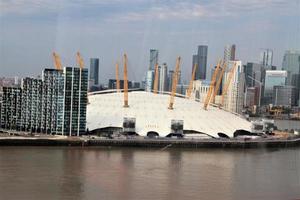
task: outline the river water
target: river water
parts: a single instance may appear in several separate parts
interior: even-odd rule
[[[215,150],[211,149],[191,150],[180,149],[154,150],[127,148],[122,149],[63,147],[0,147],[0,199],[97,199],[110,200],[117,199],[134,200],[151,199],[158,200],[162,199],[173,200],[196,199],[220,199],[224,200],[231,199],[300,199],[300,149],[270,150],[265,149],[261,150]]]

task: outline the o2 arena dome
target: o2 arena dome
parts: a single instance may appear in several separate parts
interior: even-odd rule
[[[225,134],[230,137],[233,137],[235,131],[251,131],[251,123],[240,116],[221,109],[216,107],[210,106],[206,111],[203,107],[203,103],[182,97],[176,96],[174,98],[175,103],[173,109],[168,109],[170,94],[158,94],[142,91],[134,91],[128,92],[129,107],[123,107],[123,98],[124,94],[115,90],[94,93],[89,96],[89,103],[87,109],[87,127],[91,133],[100,133],[107,130],[134,133],[141,136],[148,136],[152,135],[162,137],[164,137],[178,134],[184,136],[195,134],[206,137],[218,137]]]

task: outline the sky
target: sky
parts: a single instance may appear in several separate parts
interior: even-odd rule
[[[100,82],[104,83],[110,78],[115,78],[115,62],[122,62],[122,54],[127,53],[129,62],[128,67],[129,79],[138,81],[142,80],[149,65],[149,49],[159,49],[159,63],[167,62],[169,69],[174,69],[177,55],[182,57],[181,69],[184,80],[190,80],[192,65],[192,55],[197,53],[197,45],[208,45],[208,75],[211,68],[223,56],[224,46],[228,44],[237,44],[236,57],[244,62],[259,62],[261,48],[271,48],[274,52],[274,64],[280,68],[284,52],[289,49],[300,49],[300,0],[161,0],[13,0],[0,0],[0,77],[5,76],[9,77],[18,76],[22,77],[40,75],[43,68],[53,68],[52,51],[57,52],[61,57],[63,66],[76,66],[76,60],[75,53],[79,50],[88,68],[90,57],[96,57],[100,59]]]

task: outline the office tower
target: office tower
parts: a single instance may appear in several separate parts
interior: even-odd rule
[[[90,79],[93,83],[93,85],[99,85],[99,59],[97,58],[91,58],[90,61]]]
[[[164,92],[168,90],[168,68],[166,63],[162,63],[164,64],[161,66],[160,65],[159,76],[159,90],[160,92]]]
[[[158,50],[154,49],[150,49],[150,57],[149,70],[155,70],[155,65],[158,64]]]
[[[226,45],[224,49],[224,57],[223,59],[227,66],[229,63],[229,61],[231,61],[235,60],[235,55],[236,47],[233,43],[233,45]]]
[[[260,85],[260,83],[264,81],[265,75],[265,70],[262,64],[252,63],[247,63],[247,65],[245,65],[245,67],[246,83],[247,87],[255,87]]]
[[[168,91],[171,92],[172,91],[172,87],[173,79],[174,71],[173,70],[169,70],[168,77]]]
[[[284,106],[291,107],[296,105],[296,87],[294,86],[288,86],[278,85],[273,87],[273,105],[276,106]]]
[[[200,45],[199,47],[198,45],[198,50],[197,55],[193,55],[193,64],[192,69],[193,69],[196,62],[198,66],[196,70],[195,80],[200,80],[198,79],[205,80],[206,78],[207,59],[208,47],[209,46],[204,45]]]
[[[285,52],[283,59],[282,66],[282,70],[286,70],[288,73],[287,84],[290,85],[292,84],[292,79],[293,75],[298,74],[300,74],[300,51],[295,51],[289,50]]]
[[[273,59],[273,51],[270,49],[263,49],[261,52],[260,58],[260,62],[264,67],[266,69],[270,70],[272,69]]]
[[[287,75],[287,71],[279,70],[267,70],[266,73],[265,77],[264,90],[264,104],[272,104],[273,102],[273,90],[274,86],[284,86],[286,83]]]

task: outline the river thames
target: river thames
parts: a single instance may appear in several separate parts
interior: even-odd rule
[[[53,147],[0,147],[0,199],[103,199],[107,200],[120,199],[130,200],[155,199],[181,200],[186,199],[221,199],[225,200],[234,199],[300,199],[300,149],[256,149],[238,150],[202,149],[198,150],[176,149],[167,149],[163,151],[158,149],[114,148],[110,149],[106,148]]]

